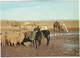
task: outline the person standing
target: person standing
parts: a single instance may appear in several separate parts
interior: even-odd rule
[[[33,41],[35,38],[37,32],[40,31],[40,27],[38,25],[37,27],[33,29],[33,30],[30,34],[29,39]]]

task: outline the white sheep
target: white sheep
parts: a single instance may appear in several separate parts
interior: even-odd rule
[[[1,34],[0,36],[0,45],[1,43]]]
[[[12,47],[14,45],[15,47],[18,42],[19,42],[20,45],[21,43],[22,42],[24,38],[24,34],[22,33],[17,33],[19,34],[14,34],[8,37],[8,41],[11,43]]]
[[[13,36],[15,35],[9,34],[7,36],[7,42],[9,46],[10,44],[10,42],[11,38],[15,37]]]
[[[2,35],[0,35],[0,42],[2,45],[3,47],[6,43],[7,36],[6,33],[2,33]]]

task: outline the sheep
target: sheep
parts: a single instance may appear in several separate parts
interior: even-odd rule
[[[6,33],[2,33],[0,36],[1,40],[0,38],[0,43],[1,43],[3,47],[6,43],[7,36]]]
[[[3,36],[1,36],[1,43],[3,47],[5,44],[5,37]]]
[[[12,40],[12,38],[16,37],[13,35],[17,35],[17,33],[8,33],[7,38],[7,44],[10,45],[12,43],[9,41],[13,40],[12,41],[15,39]]]
[[[18,41],[21,46],[21,42],[22,42],[24,38],[24,34],[22,33],[17,33],[19,34],[14,34],[8,37],[8,41],[10,42],[12,46],[16,46],[17,42],[18,44]]]
[[[1,34],[0,36],[0,46],[1,44]]]
[[[12,35],[8,34],[7,39],[7,44],[10,45],[10,41],[12,37],[13,39],[14,35]]]

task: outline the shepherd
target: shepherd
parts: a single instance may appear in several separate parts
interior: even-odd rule
[[[37,32],[41,30],[40,29],[39,25],[35,28],[34,28],[29,37],[29,39],[33,41],[35,38]]]

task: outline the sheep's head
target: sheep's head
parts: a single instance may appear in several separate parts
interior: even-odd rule
[[[24,32],[25,39],[26,38],[28,38],[29,37],[27,33],[28,32]]]

